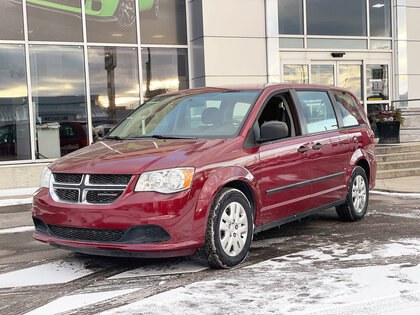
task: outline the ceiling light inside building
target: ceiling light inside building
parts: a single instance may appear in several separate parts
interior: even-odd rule
[[[376,8],[380,8],[384,7],[384,4],[378,4],[380,3],[374,5],[371,7]]]

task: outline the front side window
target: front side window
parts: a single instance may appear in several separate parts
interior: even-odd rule
[[[336,91],[332,91],[333,94],[339,107],[340,112],[343,120],[343,126],[346,127],[358,125],[364,123],[363,114],[359,106],[355,101],[352,96],[344,92]]]
[[[307,24],[307,31],[308,35],[324,35],[347,36],[367,36],[366,0],[306,0]]]
[[[327,93],[322,91],[296,91],[301,104],[306,123],[307,130],[308,134],[328,131],[338,129],[337,119],[336,118],[331,101],[330,100]]]
[[[214,92],[191,94],[176,94],[159,96],[152,99],[141,106],[120,123],[107,137],[111,138],[133,139],[140,138],[156,137],[169,138],[226,138],[231,137],[238,131],[251,107],[260,92],[259,90],[248,90],[246,91],[232,91]]]

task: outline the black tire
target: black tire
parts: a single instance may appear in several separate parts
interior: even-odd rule
[[[366,213],[368,207],[369,197],[369,183],[365,172],[363,168],[359,166],[356,166],[353,171],[351,177],[349,184],[345,203],[341,205],[336,207],[336,211],[341,220],[345,221],[350,222],[358,221],[362,219]],[[364,206],[357,210],[355,207],[353,200],[353,188],[356,182],[360,177],[363,179],[365,187],[365,201]]]
[[[195,257],[202,262],[214,268],[230,268],[241,263],[245,259],[248,254],[253,234],[253,213],[251,205],[245,195],[239,190],[227,187],[220,190],[215,197],[210,210],[204,246],[196,251]],[[240,252],[235,256],[231,256],[226,253],[222,246],[221,237],[220,226],[222,219],[222,213],[234,202],[239,203],[245,211],[247,217],[246,220],[248,225],[246,239],[244,242],[244,246]]]

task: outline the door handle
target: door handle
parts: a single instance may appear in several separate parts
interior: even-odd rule
[[[296,150],[300,153],[303,153],[308,151],[309,149],[310,151],[310,148],[306,146],[302,146],[298,148],[300,149]]]
[[[319,143],[314,145],[313,144],[312,149],[316,150],[320,150],[323,146],[323,145]]]

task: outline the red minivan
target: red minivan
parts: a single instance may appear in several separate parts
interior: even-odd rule
[[[111,131],[105,139],[57,160],[44,170],[39,191],[35,194],[33,204],[33,218],[36,229],[34,238],[57,247],[78,252],[102,255],[143,257],[168,257],[194,254],[214,268],[227,268],[239,264],[247,255],[254,234],[335,206],[340,218],[349,221],[362,220],[368,207],[369,191],[375,184],[376,166],[374,136],[362,107],[355,96],[347,90],[327,86],[279,84],[260,87],[192,89],[158,96],[140,106]]]

